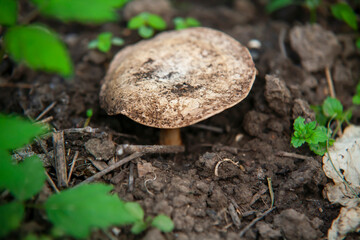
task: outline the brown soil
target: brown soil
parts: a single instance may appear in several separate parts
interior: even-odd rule
[[[333,219],[338,215],[340,208],[329,203],[322,195],[323,188],[328,180],[322,170],[321,157],[316,156],[305,147],[294,149],[290,144],[293,120],[298,116],[314,120],[314,114],[308,107],[312,104],[320,104],[329,93],[324,70],[309,71],[302,66],[300,57],[290,43],[289,32],[295,25],[304,26],[301,22],[308,19],[306,9],[290,7],[271,16],[266,15],[261,1],[226,1],[223,5],[215,1],[175,1],[176,16],[191,16],[200,20],[202,25],[226,32],[245,45],[252,39],[258,39],[262,44],[260,49],[251,49],[258,73],[253,87],[248,97],[238,105],[200,123],[221,129],[222,133],[197,127],[187,127],[182,130],[182,137],[187,149],[185,154],[161,154],[146,155],[104,176],[100,181],[113,184],[116,191],[123,200],[140,202],[148,216],[164,213],[172,218],[175,224],[175,231],[165,234],[152,229],[138,236],[131,235],[128,228],[122,228],[118,239],[239,239],[239,232],[259,215],[271,207],[271,202],[267,178],[271,178],[276,208],[244,233],[244,239],[318,239],[325,237]],[[115,153],[114,144],[158,144],[159,129],[142,126],[123,116],[109,116],[99,107],[99,94],[101,82],[112,58],[121,47],[113,47],[108,55],[87,48],[87,43],[103,31],[112,31],[115,36],[124,37],[127,46],[140,40],[136,33],[126,30],[125,22],[105,24],[97,27],[74,24],[67,25],[41,18],[59,33],[69,47],[76,71],[75,77],[67,81],[58,76],[32,71],[7,59],[0,65],[1,80],[9,86],[0,88],[0,112],[19,114],[35,118],[49,105],[55,101],[55,107],[44,117],[53,116],[51,123],[58,130],[82,127],[86,118],[86,110],[91,108],[95,111],[89,126],[99,129],[98,133],[65,133],[65,146],[69,154],[67,158],[69,164],[77,150],[79,156],[70,185],[74,186],[98,171],[89,159],[93,161],[97,158],[101,166],[110,164]],[[351,98],[360,75],[360,60],[358,52],[352,47],[351,31],[322,11],[317,18],[323,29],[333,32],[341,44],[331,69],[337,96],[346,107],[351,106]],[[38,232],[47,232],[49,227],[38,223],[41,216],[29,212],[22,231],[34,230]],[[278,154],[282,151],[304,155],[306,160],[295,157],[283,157]],[[56,182],[55,169],[48,163],[47,171]],[[359,124],[360,113],[357,109],[353,115],[352,123]],[[222,162],[218,168],[218,177],[214,173],[216,163],[226,159],[233,160]],[[45,142],[50,153],[53,149],[52,139]],[[134,172],[134,184],[129,186],[130,170]],[[101,232],[93,234],[93,239],[103,239]],[[39,146],[33,145],[33,151],[43,154]],[[356,239],[360,235],[353,234],[348,239]],[[286,50],[287,58],[281,50],[281,45]],[[31,84],[29,88],[19,84]]]

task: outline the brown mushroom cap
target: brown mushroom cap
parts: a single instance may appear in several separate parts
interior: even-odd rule
[[[126,47],[117,54],[110,65],[100,92],[100,103],[109,115],[123,114],[135,121],[148,126],[160,128],[181,128],[201,121],[237,104],[247,96],[255,79],[256,70],[249,51],[237,41],[224,33],[203,27],[161,33],[151,40],[144,40],[134,45]]]

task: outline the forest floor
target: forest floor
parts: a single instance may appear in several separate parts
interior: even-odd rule
[[[174,1],[171,12],[167,9],[160,10],[165,18],[176,16],[190,16],[199,20],[203,26],[223,31],[247,46],[251,40],[256,39],[261,43],[261,48],[250,49],[258,72],[254,85],[248,97],[239,104],[196,125],[182,129],[182,136],[187,152],[178,154],[147,154],[103,176],[99,181],[112,184],[122,200],[139,202],[147,215],[152,216],[163,213],[171,217],[175,224],[174,232],[164,234],[154,229],[137,236],[131,234],[128,228],[123,228],[116,239],[213,239],[239,239],[239,234],[243,234],[243,239],[319,239],[325,237],[332,222],[339,214],[340,206],[331,204],[323,195],[323,189],[328,180],[322,170],[321,157],[314,154],[306,147],[295,149],[290,144],[294,119],[299,116],[312,120],[316,117],[308,105],[320,105],[330,93],[325,72],[328,65],[334,83],[336,95],[346,108],[350,106],[360,74],[360,61],[359,52],[353,45],[354,40],[350,30],[326,12],[319,13],[317,27],[308,25],[308,12],[300,6],[289,7],[270,16],[265,13],[263,1],[216,1]],[[69,48],[75,68],[75,76],[69,81],[58,76],[33,71],[23,66],[16,65],[8,59],[1,64],[0,110],[6,113],[17,113],[34,119],[53,103],[53,108],[42,118],[52,117],[50,123],[56,130],[64,130],[68,165],[78,151],[77,162],[69,185],[73,187],[123,156],[115,156],[115,146],[120,144],[143,145],[158,144],[159,130],[141,125],[121,115],[109,116],[99,106],[99,93],[102,80],[112,58],[123,47],[113,47],[108,54],[86,48],[88,43],[101,32],[110,31],[116,36],[124,39],[127,46],[142,40],[135,31],[128,31],[125,21],[97,26],[87,26],[76,24],[63,24],[47,19],[42,19],[59,33]],[[302,50],[291,37],[296,31],[305,31],[307,39],[316,39]],[[69,131],[83,126],[86,119],[86,110],[92,108],[94,113],[89,126],[96,129],[96,133]],[[29,214],[23,228],[30,226],[38,232],[46,231],[48,226],[39,224],[36,219],[42,217]],[[270,178],[275,200],[275,208],[255,224],[244,231],[245,227],[272,207],[268,178]],[[318,60],[305,67],[303,56],[299,56],[300,51]],[[56,183],[56,174],[51,162],[44,162],[48,172]],[[360,112],[355,109],[351,122],[359,125]],[[51,137],[45,143],[49,152],[53,154],[53,143]],[[97,231],[91,238],[102,239],[102,233]],[[34,146],[34,151],[44,154],[39,146]],[[360,235],[353,234],[347,239],[356,239]],[[213,171],[219,162],[217,176]],[[328,63],[320,61],[324,55]],[[52,192],[51,187],[47,186],[47,192]],[[324,53],[323,44],[329,51]],[[129,176],[134,179],[129,183]]]

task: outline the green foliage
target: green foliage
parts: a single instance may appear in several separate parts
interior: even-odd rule
[[[196,27],[201,26],[200,22],[194,18],[190,17],[185,18],[185,19],[181,17],[177,17],[173,19],[173,21],[175,25],[175,29],[178,30],[184,29],[192,27]]]
[[[71,60],[65,47],[56,34],[47,28],[34,25],[15,25],[17,20],[17,0],[0,0],[0,24],[11,27],[5,31],[3,44],[2,48],[17,62],[23,62],[31,68],[59,74],[65,77],[67,77],[73,74],[73,68]],[[130,0],[61,0],[30,0],[38,9],[42,15],[56,18],[65,22],[74,21],[82,23],[101,23],[118,20],[118,16],[116,10],[125,4]],[[117,38],[112,38],[105,35],[101,35],[97,42],[92,44],[97,47],[102,51],[108,51],[111,45],[122,45],[124,40]]]
[[[72,21],[83,23],[102,23],[111,21],[115,21],[119,18],[116,12],[116,8],[120,8],[129,1],[126,0],[64,0],[60,1],[58,0],[31,0],[37,6],[40,11],[44,16],[53,17],[65,22]]]
[[[167,26],[165,20],[161,17],[155,14],[152,14],[147,12],[143,12],[134,17],[130,19],[127,25],[128,28],[134,30],[138,29],[138,34],[143,38],[149,38],[153,36],[154,34],[154,30],[158,30],[160,31],[165,30]]]
[[[96,48],[101,51],[106,53],[107,52],[110,50],[112,44],[113,45],[120,46],[124,44],[124,40],[122,38],[114,37],[113,38],[113,34],[110,32],[105,32],[98,35],[97,39],[93,40],[88,44],[88,48],[92,49],[95,48]]]
[[[360,82],[359,82],[356,87],[356,92],[352,99],[353,104],[358,105],[360,105]]]
[[[1,153],[2,157],[0,164],[0,189],[5,189],[9,190],[14,197],[19,200],[26,200],[32,197],[36,194],[41,190],[46,179],[46,175],[45,175],[41,160],[36,156],[29,157],[25,159],[20,163],[15,165],[11,161],[11,157],[7,156],[3,157],[5,155]]]
[[[89,119],[90,118],[93,116],[93,111],[91,108],[86,111],[86,115]]]
[[[52,235],[57,238],[61,238],[66,234],[76,238],[85,238],[89,236],[92,230],[97,228],[104,229],[114,225],[120,225],[133,224],[132,231],[135,233],[140,233],[150,226],[151,218],[144,221],[144,211],[138,203],[128,202],[126,203],[120,200],[118,196],[109,194],[113,187],[109,185],[101,184],[91,184],[89,185],[81,185],[77,187],[60,192],[51,196],[45,201],[44,206],[46,212],[49,220],[53,223]],[[5,190],[9,191],[14,197],[15,201],[0,205],[0,237],[4,237],[19,226],[24,216],[25,209],[24,202],[30,199],[42,190],[46,178],[45,171],[39,158],[36,156],[28,157],[16,165],[9,151],[29,143],[31,139],[45,131],[43,127],[17,117],[0,115],[0,191]],[[41,236],[29,235],[25,238],[29,240],[38,239],[45,240],[50,239],[46,236]],[[170,229],[163,226],[165,223],[153,225],[163,231]],[[173,224],[171,220],[167,218],[167,224]],[[88,111],[88,116],[92,116],[92,111]]]
[[[356,13],[354,11],[346,2],[339,2],[341,3],[333,4],[331,7],[331,11],[334,17],[342,21],[343,21],[354,30],[358,30],[357,19]]]
[[[1,127],[0,136],[0,149],[6,150],[10,150],[18,148],[22,146],[31,142],[34,138],[34,137],[44,133],[47,131],[47,128],[41,125],[35,124],[27,120],[22,119],[16,116],[8,116],[0,113],[0,129]]]
[[[151,226],[158,228],[160,231],[165,232],[170,232],[174,229],[174,225],[172,221],[168,216],[161,214],[157,216],[152,220]]]
[[[326,142],[330,140],[327,129],[325,127],[317,125],[317,121],[313,121],[305,124],[305,119],[299,116],[294,122],[293,127],[294,125],[294,131],[293,135],[291,139],[291,143],[293,147],[297,148],[301,146],[306,142],[309,146],[311,150],[315,153],[319,155],[323,155],[326,151]]]
[[[59,73],[64,76],[70,76],[73,72],[73,67],[68,53],[64,45],[60,40],[55,33],[44,27],[36,25],[21,26],[19,25],[9,28],[5,35],[4,40],[5,49],[11,56],[15,60],[19,62],[23,62],[30,67],[36,70],[41,70]]]
[[[13,25],[16,23],[17,19],[17,1],[15,0],[0,0],[0,25],[6,25],[8,26]]]
[[[103,229],[116,224],[130,224],[136,222],[136,217],[129,212],[125,206],[124,202],[119,199],[117,195],[111,195],[107,193],[112,190],[112,186],[101,184],[92,184],[90,185],[84,185],[63,191],[61,193],[53,195],[45,202],[45,207],[49,220],[53,223],[55,227],[62,229],[66,233],[77,238],[83,238],[88,237],[91,229],[95,228],[99,228]]]
[[[23,204],[22,204],[18,202],[12,202],[6,204],[0,205],[0,226],[1,224],[0,231],[0,238],[5,236],[10,232],[15,229],[19,227],[22,220],[24,216],[24,212],[25,212]]]
[[[326,129],[323,128],[325,127],[317,126],[316,120],[305,124],[305,119],[301,117],[298,117],[294,122],[293,127],[294,125],[294,133],[291,140],[292,145],[296,148],[299,147],[306,142],[309,144],[317,144],[320,142],[325,142],[328,138],[328,137],[326,133]]]

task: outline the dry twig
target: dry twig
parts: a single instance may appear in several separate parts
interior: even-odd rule
[[[186,151],[184,146],[159,145],[137,145],[121,144],[123,145],[119,145],[117,149],[117,153],[118,155],[129,154],[137,152],[146,153],[178,153]]]
[[[81,183],[82,184],[93,182],[95,180],[100,178],[106,174],[121,166],[126,163],[143,155],[143,153],[137,152],[136,152],[128,156],[112,165],[100,172],[88,178]]]
[[[291,153],[283,151],[279,151],[276,155],[282,157],[288,157],[300,159],[305,160],[310,160],[314,158],[310,157],[294,153]]]
[[[243,228],[239,234],[239,237],[242,238],[245,233],[254,225],[275,209],[277,208],[275,207],[269,209],[258,217],[251,221],[247,226]]]
[[[327,67],[329,66],[325,67],[325,72],[327,83],[329,88],[330,96],[334,98],[336,98],[335,90],[334,87],[330,71],[329,67]]]
[[[63,130],[59,132],[54,132],[53,135],[54,154],[55,160],[55,166],[57,178],[57,185],[60,187],[68,187],[67,182],[68,184],[67,177],[67,167],[65,155],[64,134]]]
[[[41,112],[35,120],[38,121],[53,108],[55,107],[53,106],[55,106],[57,102],[55,101],[53,102],[47,107],[42,111],[44,112]]]
[[[79,153],[79,151],[76,151],[72,162],[71,165],[71,166],[67,180],[68,184],[69,184],[73,170],[75,166]]]
[[[228,209],[230,215],[233,222],[235,226],[239,229],[241,224],[241,221],[233,204],[231,203],[230,202]]]

